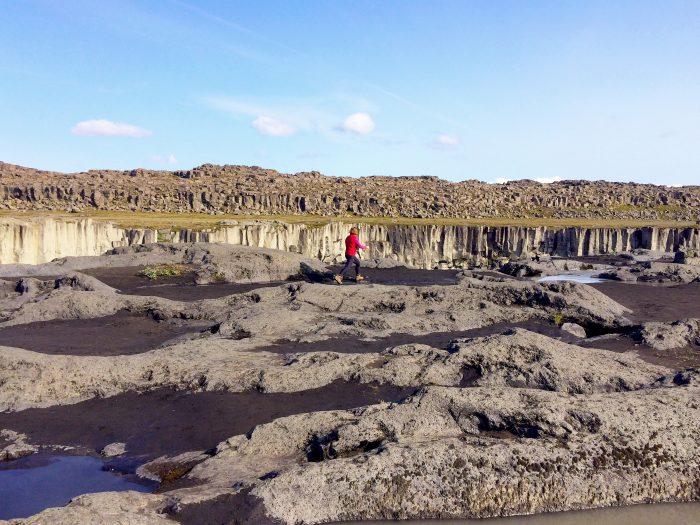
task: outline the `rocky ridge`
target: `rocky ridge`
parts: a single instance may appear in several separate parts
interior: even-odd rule
[[[206,164],[190,170],[170,172],[135,169],[130,171],[95,170],[70,174],[37,170],[0,162],[0,206],[10,210],[70,210],[93,209],[180,213],[191,212],[267,215],[302,215],[423,218],[526,218],[531,217],[629,219],[696,221],[700,207],[700,188],[695,186],[679,188],[630,183],[616,183],[601,181],[566,181],[545,185],[530,181],[489,184],[473,180],[454,183],[431,176],[342,178],[325,176],[317,172],[303,172],[291,175],[257,167]]]

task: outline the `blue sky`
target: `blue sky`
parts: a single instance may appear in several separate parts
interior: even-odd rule
[[[452,180],[480,180],[576,178],[679,184],[700,182],[700,1],[531,1],[297,0],[246,2],[177,0],[143,1],[1,0],[0,11],[0,160],[45,169],[75,171],[96,168],[131,168],[184,169],[204,163],[261,165],[287,172],[315,170],[334,176],[397,175],[435,175]]]

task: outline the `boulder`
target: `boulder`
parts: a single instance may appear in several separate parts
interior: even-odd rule
[[[586,338],[587,336],[585,329],[580,325],[575,323],[567,322],[561,325],[561,330],[575,336],[579,338]]]
[[[105,446],[100,452],[101,455],[107,457],[113,457],[122,455],[126,453],[126,443],[116,442],[115,443],[111,443]]]
[[[685,347],[689,345],[700,345],[700,319],[688,319],[671,322],[648,322],[643,324],[634,334],[635,339],[648,346],[658,350],[667,350]]]

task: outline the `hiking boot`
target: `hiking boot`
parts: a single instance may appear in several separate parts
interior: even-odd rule
[[[357,276],[356,277],[356,282],[360,282],[366,279],[363,276],[359,275]]]
[[[343,277],[340,275],[336,275],[334,278],[337,284],[342,284],[343,282]]]

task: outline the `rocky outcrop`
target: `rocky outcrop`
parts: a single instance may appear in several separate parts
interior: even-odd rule
[[[233,436],[217,446],[212,456],[193,453],[181,456],[198,462],[186,476],[192,487],[153,495],[126,493],[81,496],[64,508],[46,510],[26,523],[108,522],[117,519],[131,523],[152,523],[189,515],[190,508],[206,509],[220,504],[231,513],[253,507],[260,521],[278,523],[318,523],[361,520],[487,517],[651,502],[695,500],[699,498],[700,409],[697,383],[670,384],[637,391],[598,393],[586,396],[539,390],[496,387],[484,388],[429,387],[401,403],[383,403],[350,411],[331,411],[285,417],[257,427],[246,435]]]
[[[27,436],[11,430],[5,429],[0,429],[0,462],[7,461],[30,455],[38,451],[38,447],[27,442]]]
[[[608,254],[643,249],[659,252],[673,252],[680,249],[700,249],[700,231],[696,228],[659,228],[655,227],[623,228],[553,227],[443,225],[418,225],[360,224],[360,238],[371,246],[364,256],[387,268],[390,260],[410,267],[423,268],[467,267],[475,265],[488,265],[493,260],[501,257],[516,258],[537,253],[564,257]],[[279,221],[225,221],[210,230],[119,228],[112,224],[89,219],[65,219],[40,218],[32,220],[11,219],[0,222],[0,264],[37,264],[68,255],[100,255],[111,248],[165,241],[175,243],[203,242],[232,244],[294,252],[329,263],[343,260],[344,240],[350,225],[344,222],[331,222],[320,224],[287,223]]]
[[[261,499],[269,515],[285,523],[339,521],[383,518],[387,519],[480,517],[582,508],[603,504],[616,505],[648,501],[694,499],[699,497],[697,466],[699,407],[693,397],[698,395],[697,387],[579,397],[552,392],[510,389],[462,389],[433,387],[405,404],[371,408],[358,415],[340,414],[335,424],[321,419],[307,421],[307,432],[325,439],[326,447],[335,451],[334,459],[282,467],[275,477],[254,483],[251,493]],[[247,440],[235,439],[220,447],[221,461],[234,461],[256,446],[271,447],[278,444],[267,431],[281,432],[277,426]],[[294,449],[298,441],[288,438],[281,451],[302,456],[305,450]],[[665,440],[676,424],[687,430],[683,437]],[[207,461],[195,469],[195,475],[207,475]],[[675,410],[659,412],[654,404],[672,405]],[[315,504],[321,496],[325,504]],[[216,466],[216,456],[209,461]]]
[[[447,353],[420,350],[396,352],[381,358],[375,354],[335,354],[333,339],[345,337],[360,338],[386,337],[394,333],[415,334],[472,329],[500,322],[533,319],[552,319],[558,315],[587,325],[614,328],[627,325],[626,309],[590,287],[570,283],[492,282],[464,278],[455,286],[397,287],[369,284],[358,287],[338,287],[299,281],[222,298],[185,303],[155,297],[123,295],[108,287],[86,290],[82,279],[61,279],[65,284],[17,306],[9,296],[7,300],[13,310],[0,303],[4,316],[0,329],[38,321],[103,317],[124,310],[165,319],[205,319],[217,327],[204,338],[180,342],[142,354],[107,357],[82,357],[67,355],[48,355],[16,348],[0,347],[0,410],[70,403],[97,396],[106,397],[133,390],[148,390],[161,387],[237,391],[290,392],[322,386],[340,378],[418,387],[423,384],[459,384],[464,363],[454,356],[445,363]],[[281,339],[302,342],[328,342],[328,351],[320,354],[312,352],[289,359],[283,355],[259,351]],[[502,341],[505,348],[510,341],[527,339],[522,336]],[[102,260],[123,255],[97,257]]]
[[[682,348],[691,345],[695,345],[700,346],[700,319],[686,319],[668,323],[656,322],[650,322],[644,323],[634,335],[637,340],[650,347],[660,350],[668,350],[676,348]]]
[[[7,209],[73,211],[83,209],[153,211],[174,213],[193,212],[269,215],[276,214],[289,215],[451,218],[520,217],[697,220],[700,207],[700,187],[671,188],[663,186],[597,181],[566,181],[545,185],[528,180],[492,185],[473,180],[453,183],[432,176],[340,178],[324,176],[317,172],[304,172],[291,175],[257,167],[203,165],[192,170],[171,172],[143,170],[119,171],[92,171],[70,174],[42,171],[0,162],[0,205]]]
[[[599,276],[606,279],[634,282],[683,283],[700,282],[700,266],[692,265],[661,262],[645,262],[620,268],[608,269],[599,273]]]

